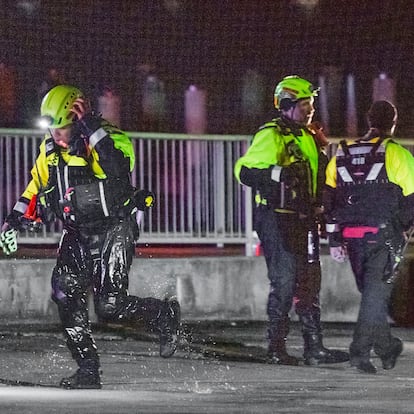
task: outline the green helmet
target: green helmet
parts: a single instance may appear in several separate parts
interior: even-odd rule
[[[274,102],[275,108],[280,109],[288,109],[294,105],[297,101],[301,99],[313,97],[318,95],[319,88],[315,88],[310,82],[296,75],[291,75],[293,76],[288,76],[278,83],[275,89],[274,96]]]
[[[42,119],[42,125],[51,128],[61,128],[73,123],[73,114],[70,110],[75,100],[84,96],[82,92],[76,87],[68,85],[58,85],[50,90],[44,97],[42,101],[40,110]]]

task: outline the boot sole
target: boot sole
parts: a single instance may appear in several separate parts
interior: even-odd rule
[[[351,367],[355,368],[359,372],[365,374],[369,374],[374,375],[372,374],[377,374],[377,370],[375,366],[373,366],[367,369],[361,368],[358,364],[352,365],[351,363]]]
[[[343,359],[339,360],[332,360],[326,359],[328,360],[322,359],[312,358],[304,359],[304,364],[310,366],[315,366],[323,364],[334,364],[348,362],[349,360],[349,358],[345,359],[345,356]]]
[[[60,388],[68,390],[87,389],[102,389],[102,384],[81,385],[77,385],[75,386],[60,384]]]

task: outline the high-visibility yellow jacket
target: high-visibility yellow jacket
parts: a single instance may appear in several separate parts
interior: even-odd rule
[[[314,137],[307,128],[294,125],[289,126],[282,118],[277,118],[263,125],[255,135],[251,144],[247,151],[236,163],[234,169],[234,173],[238,181],[246,185],[254,187],[261,196],[255,198],[265,205],[266,191],[265,187],[270,184],[271,169],[276,165],[282,167],[287,167],[297,162],[303,161],[308,162],[311,173],[310,182],[301,184],[308,186],[307,190],[311,199],[315,199],[318,189],[318,183],[321,172],[321,167],[320,163],[321,155],[321,150],[316,143]],[[257,180],[244,179],[244,175],[242,171],[247,169],[250,171],[252,176],[256,176]]]

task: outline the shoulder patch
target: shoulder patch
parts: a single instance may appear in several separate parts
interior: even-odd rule
[[[55,146],[54,142],[52,138],[47,138],[45,142],[45,148],[46,156],[50,155],[51,153],[55,152]]]

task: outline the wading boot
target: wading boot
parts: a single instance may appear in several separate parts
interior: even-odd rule
[[[351,366],[356,368],[360,371],[364,373],[371,374],[375,374],[377,373],[377,369],[372,363],[369,358],[364,358],[358,357],[356,358],[352,357],[350,361]]]
[[[164,358],[168,358],[172,356],[175,352],[177,348],[178,338],[178,334],[180,322],[180,306],[178,301],[174,299],[166,299],[163,304],[163,308],[160,315],[158,329],[159,327],[160,351],[160,356]]]
[[[273,364],[284,365],[297,366],[299,365],[299,361],[296,357],[292,356],[287,353],[284,339],[282,344],[282,342],[278,343],[274,343],[269,344],[267,356],[268,363]]]
[[[343,351],[334,349],[329,349],[324,347],[322,341],[322,334],[304,334],[304,356],[305,364],[313,366],[321,364],[338,363],[349,361],[349,354]]]
[[[284,365],[299,366],[299,360],[295,357],[288,354],[286,348],[286,342],[288,331],[289,330],[287,321],[279,321],[281,322],[271,324],[268,330],[268,340],[269,342],[267,356],[268,363],[273,364]]]
[[[391,347],[390,347],[389,351],[385,354],[380,356],[382,362],[382,366],[384,370],[389,370],[394,368],[398,357],[401,354],[403,349],[403,345],[402,341],[398,338],[393,338]]]
[[[96,361],[82,361],[80,367],[72,376],[68,377],[62,379],[60,383],[60,387],[67,389],[101,389],[102,387],[99,370],[99,363]]]
[[[371,374],[375,374],[377,373],[377,369],[372,363],[370,359],[369,354],[367,355],[356,355],[351,353],[350,360],[350,364],[351,366],[356,368],[360,371],[364,373]]]
[[[339,350],[332,350],[324,347],[322,341],[322,330],[320,320],[320,310],[315,307],[312,311],[304,312],[298,315],[302,325],[302,330],[304,342],[304,360],[306,365],[316,365],[330,363],[340,363],[349,361],[349,353]]]

